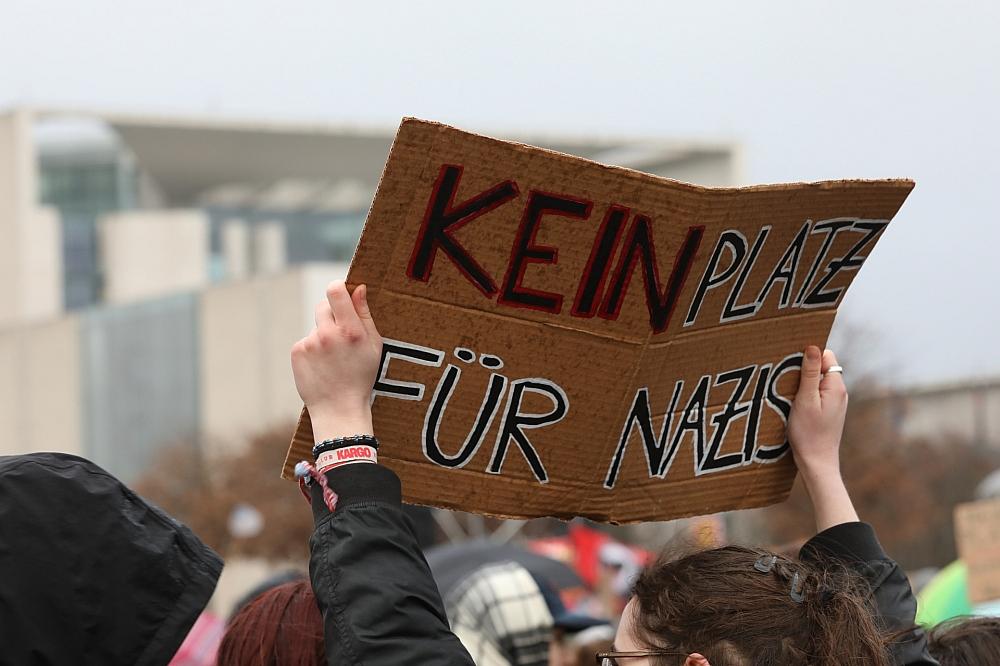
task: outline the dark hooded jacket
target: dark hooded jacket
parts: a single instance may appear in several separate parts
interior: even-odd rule
[[[168,664],[214,591],[223,561],[187,528],[141,498],[97,465],[76,456],[56,453],[0,457],[0,664],[7,666],[91,665],[110,666],[162,666]]]

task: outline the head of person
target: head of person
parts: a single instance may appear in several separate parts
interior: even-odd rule
[[[929,650],[942,666],[966,666],[988,664],[1000,664],[1000,617],[960,617],[937,625],[929,634]]]
[[[729,546],[696,553],[677,559],[661,558],[640,573],[616,634],[613,651],[643,655],[605,659],[606,664],[624,666],[852,666],[891,666],[887,646],[889,639],[879,627],[864,590],[864,581],[840,566],[821,567],[807,563],[783,559],[763,550],[736,546]]]
[[[573,636],[586,629],[601,626],[610,627],[607,621],[571,612],[565,607],[557,591],[547,582],[518,563],[510,561],[485,565],[467,576],[448,593],[445,600],[446,611],[453,631],[469,652],[477,666],[562,666],[574,663],[575,654],[569,646]]]
[[[483,566],[467,576],[450,591],[445,600],[446,611],[453,631],[469,652],[476,666],[547,666],[549,646],[553,636],[554,619],[534,578],[526,568],[516,562],[504,562]]]
[[[324,666],[326,662],[322,618],[309,582],[304,579],[282,584],[264,591],[244,605],[231,619],[220,644],[217,666]]]

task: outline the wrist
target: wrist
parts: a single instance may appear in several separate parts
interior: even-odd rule
[[[333,439],[358,435],[374,435],[371,411],[369,407],[365,406],[361,408],[336,410],[327,408],[309,408],[310,418],[312,425],[314,443],[328,439]]]
[[[840,477],[834,480],[826,480],[823,485],[810,487],[806,487],[813,507],[814,516],[818,533],[840,524],[860,521],[849,494]]]
[[[802,479],[807,493],[814,504],[818,499],[834,494],[840,494],[841,490],[846,488],[845,484],[838,468],[834,470],[828,469],[813,471],[802,471]]]
[[[796,464],[804,482],[808,485],[823,485],[838,481],[842,482],[842,478],[839,460],[836,459],[832,460],[815,461],[803,460],[796,460]]]

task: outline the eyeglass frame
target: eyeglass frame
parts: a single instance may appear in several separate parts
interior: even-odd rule
[[[619,658],[633,658],[655,656],[687,656],[688,653],[684,652],[663,650],[654,650],[650,651],[616,651],[600,652],[595,655],[595,661],[598,666],[605,666],[604,660],[608,659],[612,660],[608,666],[621,666],[615,661]]]

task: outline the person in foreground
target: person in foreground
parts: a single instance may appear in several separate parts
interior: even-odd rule
[[[840,475],[839,448],[848,397],[833,354],[810,346],[804,353],[800,385],[787,426],[792,449],[812,501],[819,533],[802,548],[801,561],[788,561],[762,550],[732,546],[706,551],[674,561],[660,560],[641,574],[618,630],[613,651],[596,656],[602,666],[844,666],[933,665],[922,631],[914,628],[915,602],[902,570],[884,553],[869,525],[859,522]],[[329,286],[327,296],[316,308],[316,328],[292,348],[292,364],[297,388],[309,412],[320,456],[315,464],[330,492],[313,482],[309,490],[316,528],[310,542],[310,579],[323,618],[326,660],[332,666],[415,664],[421,666],[473,664],[469,654],[451,631],[433,578],[401,509],[400,479],[387,468],[366,460],[324,467],[322,448],[359,437],[374,444],[370,402],[382,345],[361,284],[351,295],[340,281]]]
[[[190,530],[91,461],[65,453],[39,452],[0,457],[0,666],[165,666],[171,661],[214,592],[224,562]]]
[[[798,561],[787,560],[760,549],[731,546],[704,551],[673,561],[660,559],[639,576],[616,635],[614,650],[598,659],[606,666],[764,666],[933,665],[923,632],[913,626],[917,606],[903,571],[883,551],[871,527],[859,520],[840,474],[839,447],[847,406],[847,394],[834,353],[809,346],[804,353],[799,387],[787,425],[792,451],[812,504],[819,533],[803,546]]]

